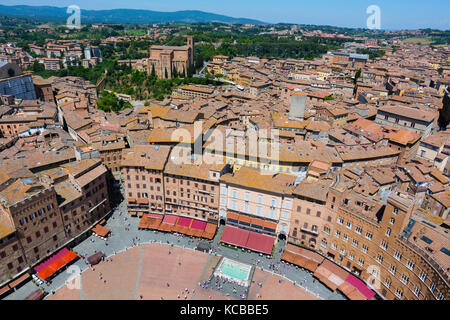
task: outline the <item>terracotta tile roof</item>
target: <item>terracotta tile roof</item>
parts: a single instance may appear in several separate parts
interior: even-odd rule
[[[135,145],[134,148],[122,150],[122,158],[121,167],[143,167],[147,169],[159,170],[163,170],[168,158],[171,148],[172,147],[167,146],[145,145]]]
[[[437,116],[434,112],[422,110],[404,106],[396,105],[386,105],[388,106],[383,106],[379,108],[379,112],[380,111],[392,114],[397,115],[411,119],[418,120],[426,122],[432,122],[435,118]]]
[[[42,184],[37,181],[37,179],[25,178],[21,178],[23,179],[18,179],[2,191],[0,193],[0,199],[5,200],[5,205],[10,206],[14,205],[19,202],[23,201],[25,199],[46,189]]]
[[[252,168],[244,167],[244,166],[232,174],[226,174],[221,177],[220,181],[242,187],[246,187],[263,191],[280,194],[290,194],[293,189],[293,185],[296,179],[296,177],[290,175],[282,174],[269,175],[267,174],[261,174],[260,171]]]

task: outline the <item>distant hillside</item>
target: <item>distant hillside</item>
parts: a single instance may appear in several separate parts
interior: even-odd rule
[[[152,23],[175,22],[193,23],[206,22],[217,22],[233,24],[264,24],[264,22],[256,20],[244,18],[235,18],[222,15],[194,10],[179,11],[173,12],[162,12],[147,10],[125,9],[101,10],[85,10],[81,9],[81,24],[94,23]],[[7,15],[21,16],[39,19],[46,19],[50,21],[66,21],[69,15],[66,11],[66,7],[63,8],[50,6],[28,6],[24,5],[10,6],[0,5],[0,14]]]

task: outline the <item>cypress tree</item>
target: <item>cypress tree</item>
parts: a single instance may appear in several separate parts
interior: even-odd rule
[[[151,76],[154,77],[156,76],[154,64],[152,64],[152,67]]]

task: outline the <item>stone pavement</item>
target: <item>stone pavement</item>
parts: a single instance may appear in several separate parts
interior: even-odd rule
[[[103,251],[107,257],[111,257],[120,252],[125,251],[145,243],[160,243],[193,250],[197,245],[200,239],[191,239],[191,237],[154,231],[136,229],[141,218],[131,217],[127,214],[125,201],[122,201],[112,214],[105,226],[111,229],[111,234],[107,241],[102,240],[95,236],[91,236],[73,248],[74,252],[87,257],[98,251]],[[313,277],[309,271],[280,262],[281,252],[285,245],[283,241],[277,241],[275,253],[273,258],[247,250],[235,250],[218,244],[224,227],[220,226],[216,235],[212,242],[213,254],[224,256],[247,264],[254,265],[259,269],[281,277],[287,281],[293,282],[318,298],[329,300],[342,300],[347,299],[338,292],[333,292]],[[21,300],[37,289],[37,285],[30,281],[3,299],[9,300]],[[65,285],[71,274],[64,271],[54,277],[49,285],[43,284],[42,288],[51,293]],[[80,259],[72,265],[78,266],[82,272],[89,268],[84,259]],[[234,295],[232,289],[227,287],[223,293],[230,292],[236,299],[240,295]],[[138,254],[136,264],[139,265],[140,258]],[[133,298],[137,287],[133,287]]]

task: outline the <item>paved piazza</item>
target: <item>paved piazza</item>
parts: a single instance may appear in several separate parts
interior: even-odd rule
[[[73,283],[69,283],[72,273],[62,272],[53,278],[51,284],[40,287],[51,293],[45,299],[52,300],[208,300],[224,300],[235,299],[261,300],[268,299],[279,300],[307,300],[318,299],[345,300],[344,296],[337,292],[333,292],[312,277],[311,272],[280,262],[282,242],[276,243],[277,249],[273,258],[247,251],[229,249],[218,244],[223,227],[219,228],[218,233],[211,243],[212,249],[210,254],[194,250],[200,240],[184,236],[145,230],[138,230],[139,218],[128,217],[123,201],[107,221],[106,227],[111,228],[112,234],[106,242],[92,235],[73,248],[75,252],[86,257],[98,251],[103,251],[107,258],[96,266],[90,268],[82,258],[72,264],[81,270],[79,285],[75,289]],[[213,274],[222,256],[254,267],[249,278],[250,284],[248,288],[218,278]],[[4,298],[10,300],[21,300],[39,287],[31,281]]]

